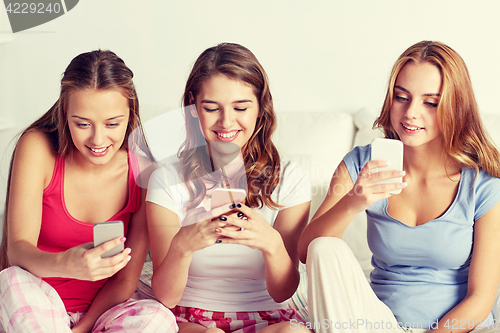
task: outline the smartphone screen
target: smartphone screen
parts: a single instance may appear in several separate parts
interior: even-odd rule
[[[120,237],[124,237],[124,227],[122,221],[112,221],[108,222],[97,223],[93,225],[93,231],[94,247],[96,247],[107,241]],[[120,243],[119,245],[101,255],[101,258],[111,257],[123,251],[124,249],[124,243]]]
[[[381,138],[377,138],[372,142],[371,147],[371,160],[384,160],[389,162],[389,166],[378,168],[374,172],[386,171],[390,171],[394,170],[401,171],[403,170],[403,146],[402,142],[398,140]],[[402,182],[402,177],[383,180],[378,182],[375,184],[394,183],[398,183]],[[390,191],[387,192],[394,194],[398,194],[401,192],[401,188],[396,190]]]

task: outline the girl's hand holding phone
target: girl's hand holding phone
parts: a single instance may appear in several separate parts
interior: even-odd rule
[[[126,266],[130,259],[131,248],[127,248],[123,251],[111,257],[105,258],[100,257],[108,251],[125,242],[125,237],[119,237],[106,242],[96,247],[93,247],[93,242],[86,243],[69,249],[62,253],[62,261],[65,272],[60,276],[82,280],[95,281],[110,277]]]
[[[281,246],[283,246],[283,241],[279,232],[275,229],[256,211],[242,204],[237,204],[236,209],[242,214],[233,214],[228,216],[224,215],[220,217],[229,225],[236,227],[237,228],[219,228],[216,232],[218,235],[223,236],[220,243],[231,244],[238,244],[245,245],[251,248],[259,250],[265,253],[272,253]]]
[[[230,211],[231,209],[228,204],[208,211],[203,207],[199,207],[188,212],[182,223],[182,226],[174,239],[177,245],[184,253],[189,254],[215,244],[220,237],[220,235],[214,232],[215,229],[225,227],[227,223],[219,219],[219,216]]]
[[[381,181],[396,178],[400,178],[404,176],[406,172],[397,170],[387,171],[378,171],[378,169],[389,165],[385,160],[373,160],[368,162],[367,162],[360,172],[356,181],[352,189],[348,193],[345,198],[353,201],[349,206],[360,212],[366,210],[375,202],[382,199],[389,197],[394,194],[390,191],[400,190],[406,187],[408,185],[404,182],[388,183],[378,183]]]

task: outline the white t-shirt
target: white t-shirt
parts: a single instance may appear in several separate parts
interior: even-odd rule
[[[204,249],[195,252],[188,273],[188,281],[181,300],[177,305],[215,311],[229,312],[250,311],[267,311],[286,307],[283,303],[275,303],[268,293],[265,277],[265,267],[262,252],[243,245],[233,244],[215,244]],[[310,186],[307,171],[296,163],[291,161],[281,162],[280,184],[271,195],[273,200],[282,206],[277,210],[266,206],[256,211],[273,227],[279,211],[311,200]],[[185,209],[189,202],[189,193],[178,177],[179,163],[156,170],[151,177],[146,200],[164,207],[176,213],[181,221],[186,215]]]

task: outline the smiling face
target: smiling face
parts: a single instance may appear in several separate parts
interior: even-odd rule
[[[213,143],[213,147],[222,154],[226,154],[225,149],[231,146],[234,147],[243,148],[253,134],[259,113],[259,104],[252,86],[243,82],[231,79],[224,75],[219,74],[204,81],[201,85],[200,90],[194,101],[196,106],[197,114],[193,113],[192,115],[199,118],[201,130],[204,136],[208,142]],[[227,145],[231,143],[234,145]]]
[[[92,164],[97,165],[103,165],[110,161],[112,158],[121,147],[125,138],[129,117],[129,107],[127,98],[118,90],[77,90],[70,93],[68,101],[67,112],[68,124],[73,143],[79,153]]]
[[[393,102],[390,112],[391,124],[401,140],[405,145],[417,147],[431,142],[435,142],[441,139],[441,133],[438,126],[437,113],[437,107],[440,101],[441,95],[441,75],[439,69],[435,66],[427,62],[416,63],[412,61],[406,64],[399,73],[395,85],[393,95]]]

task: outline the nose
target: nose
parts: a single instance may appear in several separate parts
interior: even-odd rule
[[[104,143],[105,133],[104,129],[103,129],[99,126],[94,126],[93,129],[93,131],[91,139],[92,144],[97,147],[101,147],[99,146]]]
[[[415,119],[419,117],[420,115],[420,106],[417,102],[417,101],[414,100],[409,103],[405,113],[405,116],[410,119]]]
[[[225,108],[221,113],[221,116],[219,120],[221,124],[222,127],[225,128],[230,129],[233,124],[235,120],[235,111],[229,108]]]

